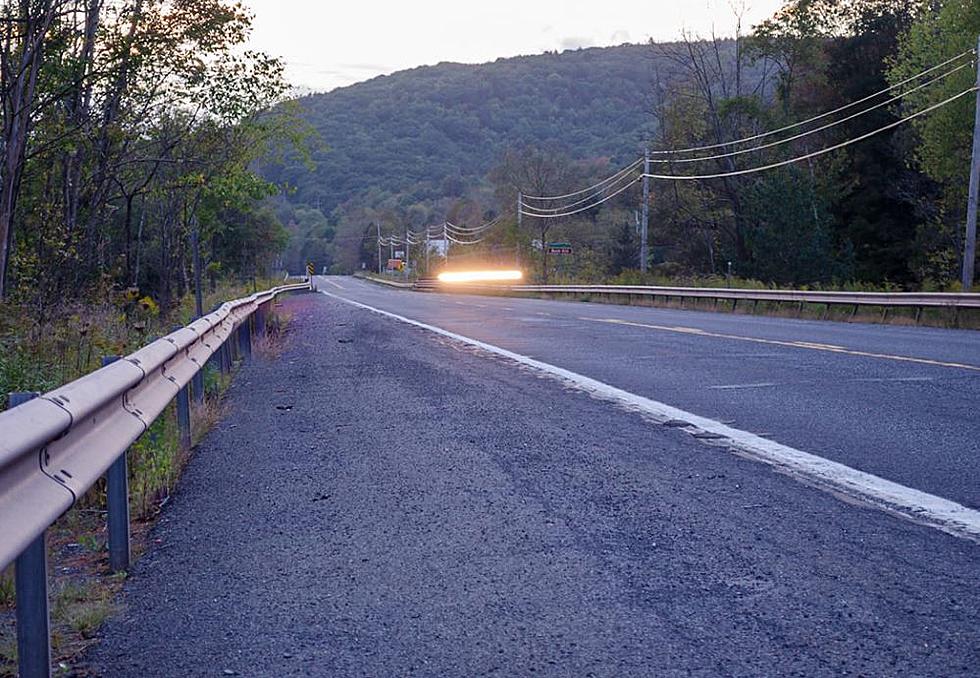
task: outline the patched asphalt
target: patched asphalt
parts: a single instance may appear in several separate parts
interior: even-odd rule
[[[257,359],[240,371],[227,397],[228,414],[200,446],[153,536],[159,543],[137,563],[125,587],[123,612],[107,624],[89,662],[92,672],[109,676],[218,676],[739,675],[975,675],[980,661],[980,546],[873,510],[854,506],[753,463],[490,356],[320,295],[307,294],[285,302],[294,316],[287,348],[278,360]]]

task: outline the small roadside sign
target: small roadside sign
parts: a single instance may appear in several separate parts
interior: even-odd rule
[[[573,249],[571,244],[567,242],[551,242],[546,245],[548,254],[555,255],[569,255],[573,254]]]
[[[307,277],[312,278],[313,275],[315,270],[314,265],[311,261],[310,263],[308,263],[306,267],[306,271]]]

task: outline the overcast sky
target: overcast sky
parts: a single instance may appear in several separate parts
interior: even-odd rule
[[[447,61],[480,63],[504,57],[591,46],[675,39],[685,30],[703,34],[733,34],[735,21],[732,5],[743,0],[481,0],[475,3],[464,0],[243,0],[256,14],[251,46],[284,59],[292,85],[324,91],[407,68]],[[748,27],[766,18],[782,5],[784,0],[745,0],[744,24]]]

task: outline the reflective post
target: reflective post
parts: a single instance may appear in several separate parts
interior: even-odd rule
[[[130,521],[128,497],[127,449],[112,464],[106,472],[107,490],[107,519],[109,562],[111,571],[116,572],[128,569],[130,564]],[[102,359],[103,367],[118,360],[119,356],[107,356]]]
[[[50,637],[47,584],[46,531],[27,546],[15,561],[16,620],[17,635],[18,667],[20,678],[48,678],[50,674]],[[9,406],[14,407],[37,397],[37,393],[22,393],[9,394]]]

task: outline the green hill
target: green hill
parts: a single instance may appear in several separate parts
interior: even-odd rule
[[[280,202],[280,214],[295,236],[285,263],[294,268],[309,258],[330,266],[332,249],[323,245],[339,230],[339,237],[352,238],[350,224],[342,224],[344,215],[367,209],[414,210],[415,221],[440,220],[451,199],[478,194],[486,185],[485,177],[506,149],[528,145],[549,148],[579,160],[607,159],[614,166],[636,158],[653,131],[656,83],[670,83],[678,67],[668,56],[679,45],[622,45],[502,59],[482,65],[446,63],[412,69],[297,100],[303,117],[317,131],[322,147],[313,150],[313,170],[297,160],[263,168],[267,178],[295,189]],[[326,220],[295,215],[295,208],[319,210]]]
[[[304,116],[315,127],[327,149],[315,153],[313,173],[298,165],[267,169],[268,177],[297,187],[291,201],[319,207],[326,215],[342,203],[375,190],[409,196],[414,201],[428,201],[460,194],[469,183],[479,182],[505,148],[525,143],[552,146],[578,158],[633,156],[637,153],[653,117],[649,114],[653,76],[651,47],[627,45],[505,59],[482,65],[447,63],[404,71],[326,93],[307,96],[299,100]]]

